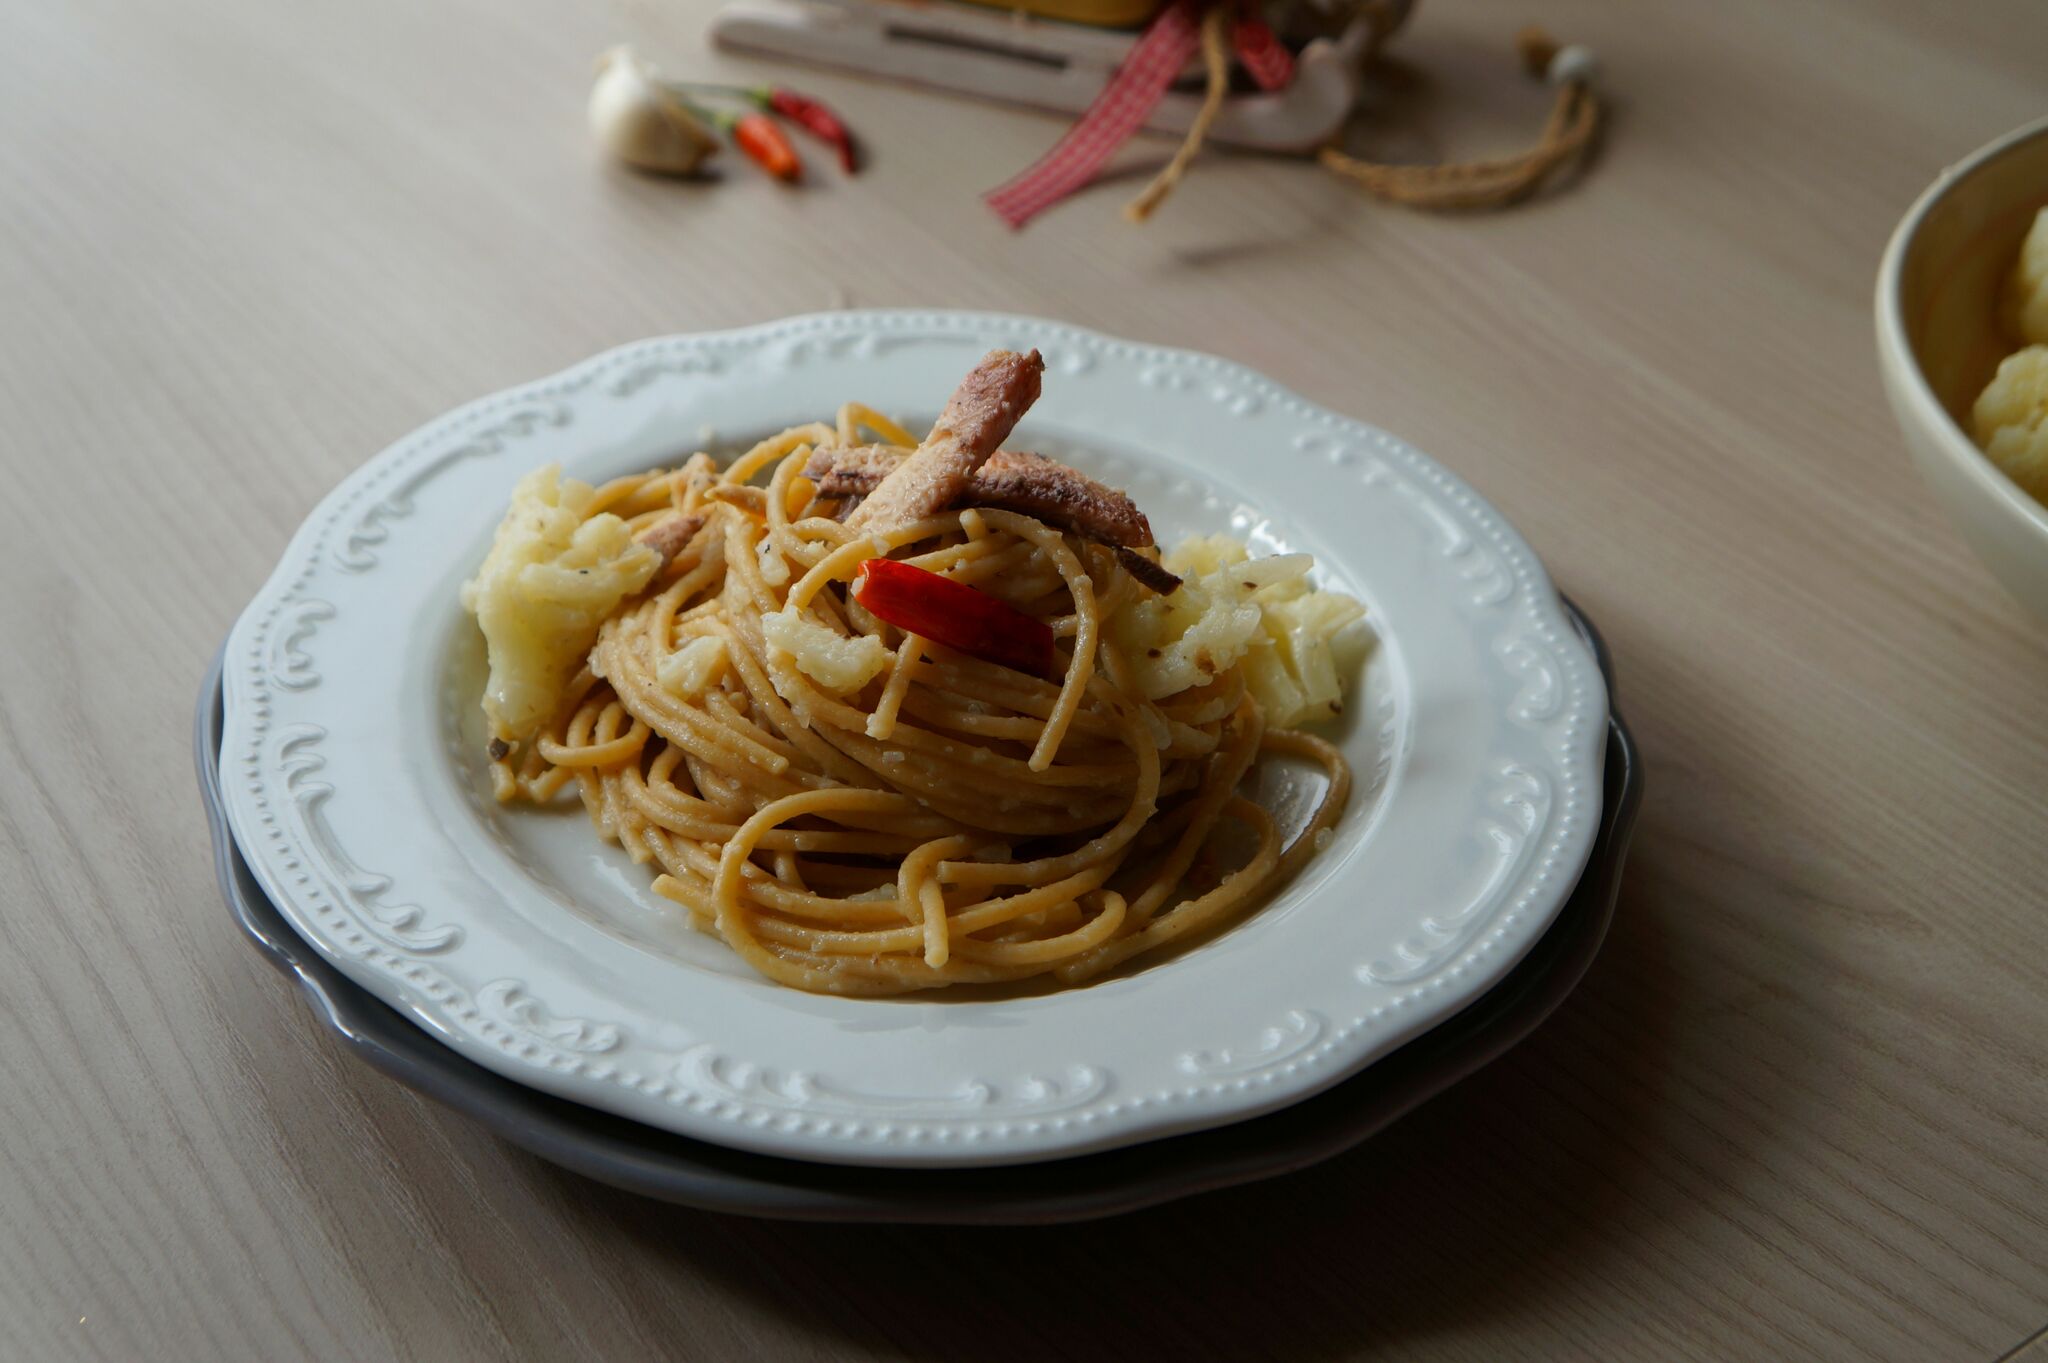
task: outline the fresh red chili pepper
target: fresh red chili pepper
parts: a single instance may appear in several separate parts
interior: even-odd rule
[[[750,94],[758,104],[788,118],[816,136],[834,149],[845,172],[852,175],[857,167],[856,147],[850,131],[836,114],[821,102],[784,87],[756,87]]]
[[[759,113],[750,113],[730,119],[729,128],[734,141],[748,155],[778,179],[793,183],[801,178],[801,160],[787,136],[771,118]]]
[[[689,89],[719,87],[695,87],[671,82],[666,88],[679,99],[690,113],[712,124],[730,136],[743,152],[778,179],[793,183],[801,178],[802,163],[794,147],[778,125],[766,115],[757,113],[737,114],[724,110],[707,110],[683,97],[682,92]]]
[[[1001,666],[1042,677],[1050,676],[1054,668],[1054,633],[1046,624],[971,586],[909,564],[878,558],[864,561],[851,591],[855,601],[879,619],[958,651]]]
[[[730,136],[743,152],[778,179],[793,183],[801,178],[801,161],[794,147],[778,125],[766,115],[758,113],[736,114],[724,110],[708,112],[690,105],[691,111],[711,121]]]
[[[667,87],[680,95],[686,92],[715,94],[746,99],[762,110],[779,114],[791,120],[830,146],[836,154],[843,170],[852,175],[858,168],[857,145],[850,131],[836,113],[820,101],[786,88],[769,85],[746,87],[696,82],[670,82]]]

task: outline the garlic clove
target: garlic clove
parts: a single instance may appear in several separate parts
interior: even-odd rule
[[[666,174],[690,174],[719,149],[718,140],[681,102],[661,85],[658,71],[626,46],[617,46],[601,55],[587,110],[592,134],[608,152],[635,168]]]

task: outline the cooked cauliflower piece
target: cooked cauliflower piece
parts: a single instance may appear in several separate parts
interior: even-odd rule
[[[520,479],[478,574],[461,588],[461,602],[476,618],[486,640],[490,672],[482,702],[495,738],[513,743],[533,736],[555,715],[565,688],[590,650],[602,621],[627,597],[643,589],[662,564],[658,551],[635,542],[624,520],[610,513],[587,514],[596,494],[590,485],[560,476],[559,466],[549,465]]]
[[[1306,553],[1252,559],[1242,541],[1219,535],[1189,539],[1165,556],[1164,566],[1184,579],[1181,589],[1168,596],[1146,598],[1120,611],[1114,636],[1132,662],[1138,687],[1151,699],[1160,699],[1206,682],[1243,660],[1248,687],[1272,726],[1285,728],[1339,713],[1343,686],[1331,647],[1345,628],[1364,614],[1363,606],[1347,596],[1311,588],[1306,577],[1314,562]]]
[[[1976,402],[1973,412],[1974,434],[1982,449],[2013,481],[2037,499],[2048,502],[2048,344],[2034,344],[2006,358]],[[2037,226],[2035,237],[2044,235]]]
[[[790,652],[797,669],[829,691],[842,695],[854,692],[878,675],[888,664],[892,654],[880,639],[867,635],[848,636],[788,608],[762,616],[763,633],[768,645]]]
[[[717,635],[701,635],[690,640],[661,660],[656,669],[657,679],[663,688],[682,699],[694,699],[711,689],[725,673],[730,662],[725,639]]]
[[[2038,212],[2022,246],[2020,255],[2007,281],[2005,299],[2006,321],[2015,338],[2026,344],[2037,345],[2048,344],[2048,207]]]

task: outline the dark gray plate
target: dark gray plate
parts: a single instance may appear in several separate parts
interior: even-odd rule
[[[196,757],[221,886],[238,925],[268,959],[297,978],[323,1023],[370,1064],[544,1159],[597,1180],[659,1199],[721,1212],[820,1221],[991,1224],[1042,1224],[1101,1217],[1297,1170],[1347,1150],[1513,1047],[1548,1016],[1583,976],[1607,932],[1642,786],[1638,753],[1617,709],[1611,710],[1599,835],[1579,884],[1549,930],[1506,978],[1464,1010],[1347,1081],[1279,1112],[1223,1127],[1069,1159],[1011,1167],[935,1170],[855,1168],[763,1156],[693,1140],[540,1093],[462,1058],[341,974],[297,936],[257,884],[227,829],[219,794],[218,757],[223,702],[218,658],[201,692],[195,734]],[[1614,681],[1605,643],[1569,601],[1570,616],[1595,650],[1613,702]]]

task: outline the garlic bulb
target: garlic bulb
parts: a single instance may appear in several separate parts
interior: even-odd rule
[[[588,113],[591,130],[601,145],[620,159],[640,169],[669,174],[689,174],[718,149],[718,140],[662,85],[657,71],[625,45],[607,50],[599,59],[599,74],[590,96]]]

